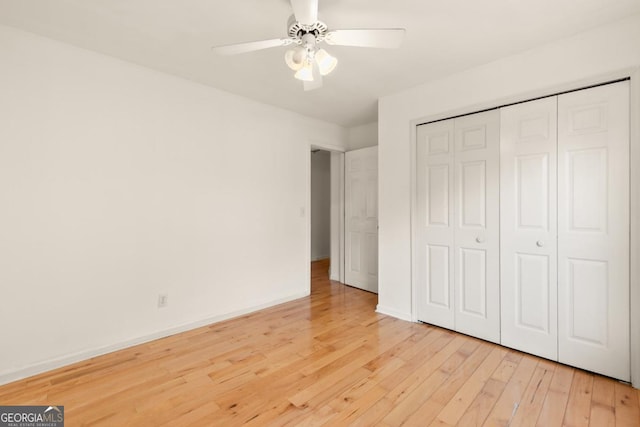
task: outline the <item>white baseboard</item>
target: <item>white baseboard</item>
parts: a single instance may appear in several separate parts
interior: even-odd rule
[[[243,309],[218,315],[214,315],[198,321],[191,322],[167,329],[121,342],[97,348],[87,350],[31,365],[14,371],[0,373],[0,385],[6,384],[23,379],[45,372],[116,351],[162,338],[240,316],[270,307],[308,296],[310,291],[306,291],[282,298],[276,299]]]
[[[406,313],[402,312],[386,307],[379,305],[377,305],[376,310],[376,312],[403,320],[408,321],[412,321],[412,318],[411,313]]]
[[[326,255],[316,255],[311,257],[311,261],[313,262],[314,261],[322,260],[330,258],[330,255],[328,254]]]

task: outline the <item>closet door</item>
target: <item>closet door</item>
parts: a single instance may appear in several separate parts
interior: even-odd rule
[[[565,363],[626,381],[630,378],[629,326],[629,82],[622,82],[558,96],[558,247],[559,361]]]
[[[551,97],[502,108],[500,137],[501,165],[500,199],[501,247],[501,341],[503,345],[557,361],[557,196],[556,192],[557,124],[557,97]]]
[[[417,215],[414,234],[416,241],[414,247],[415,254],[418,320],[454,330],[454,290],[453,286],[454,268],[453,250],[454,244],[453,210],[454,206],[453,188],[454,176],[454,123],[452,119],[423,125],[417,127]]]
[[[454,210],[455,214],[454,229],[455,276],[455,330],[490,341],[500,342],[499,269],[499,110],[492,110],[455,119],[455,197]]]

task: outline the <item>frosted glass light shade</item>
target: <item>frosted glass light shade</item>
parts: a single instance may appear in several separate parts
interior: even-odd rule
[[[301,68],[295,73],[294,77],[299,80],[310,82],[314,81],[313,75],[313,71],[311,63],[307,62],[306,62],[302,68]]]
[[[332,72],[336,68],[337,64],[337,59],[329,54],[323,49],[319,49],[315,55],[315,59],[319,67],[321,75],[325,76]]]
[[[304,65],[306,54],[305,56],[306,50],[302,47],[298,46],[285,52],[285,62],[292,70],[297,71],[301,69]]]

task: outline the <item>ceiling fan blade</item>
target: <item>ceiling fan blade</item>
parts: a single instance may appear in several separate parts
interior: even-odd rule
[[[405,35],[406,30],[401,28],[386,29],[356,29],[334,30],[327,33],[325,40],[329,45],[334,45],[381,48],[397,48],[401,45]]]
[[[290,0],[295,17],[296,20],[302,24],[311,25],[315,23],[318,19],[318,0]]]
[[[323,86],[323,78],[318,65],[314,60],[312,69],[313,71],[313,81],[304,81],[304,91],[309,91],[317,89]]]
[[[315,80],[311,82],[304,81],[304,91],[310,91],[321,88],[322,86],[322,81],[321,79],[319,80]]]
[[[211,49],[216,53],[222,55],[233,55],[270,48],[287,45],[293,41],[285,37],[284,39],[275,39],[258,41],[219,46],[215,46]]]

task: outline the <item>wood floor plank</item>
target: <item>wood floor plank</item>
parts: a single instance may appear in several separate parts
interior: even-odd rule
[[[538,359],[532,356],[524,355],[500,397],[483,425],[488,427],[498,425],[509,425],[514,416],[521,401],[525,390],[534,372],[538,362]]]
[[[542,408],[536,424],[538,427],[553,426],[557,426],[562,425],[572,383],[574,373],[574,369],[563,365],[557,365]]]
[[[421,395],[417,400],[422,403],[414,410],[405,415],[407,425],[429,425],[436,417],[462,386],[478,368],[488,356],[491,353],[492,347],[489,343],[482,343],[476,349],[466,360],[449,373],[448,368],[443,369],[442,372],[448,375],[445,381],[438,387],[433,387],[433,392],[426,401]]]
[[[345,406],[337,407],[335,403],[331,405],[336,415],[327,421],[326,425],[337,426],[345,426],[353,424],[362,414],[383,398],[386,392],[383,388],[376,385],[359,395],[357,399],[347,400],[343,400],[346,404]]]
[[[606,427],[615,427],[616,423],[615,404],[615,381],[602,377],[595,377],[593,383],[593,390],[590,415],[590,425]]]
[[[444,342],[449,343],[430,357],[421,358],[421,363],[417,368],[410,363],[408,363],[402,368],[400,373],[389,381],[383,381],[381,385],[386,388],[395,385],[394,387],[390,388],[387,398],[393,402],[396,402],[416,388],[434,372],[438,368],[447,361],[451,364],[459,360],[461,356],[458,350],[464,345],[466,341],[465,337],[459,336],[451,340],[436,343],[437,349]],[[396,384],[395,378],[402,378],[401,382]]]
[[[336,390],[337,385],[342,386],[345,379],[348,379],[347,384],[343,384],[346,389],[350,383],[356,382],[369,375],[370,371],[362,367],[362,357],[357,357],[354,361],[335,371],[328,375],[322,377],[306,388],[288,397],[289,401],[298,407],[308,407],[312,405],[310,401],[320,394],[340,392],[340,389]],[[315,402],[321,402],[325,399],[315,399]]]
[[[482,425],[506,386],[505,382],[499,381],[493,378],[489,378],[479,394],[470,405],[459,420],[457,425],[465,427],[478,427]]]
[[[69,426],[279,426],[395,426],[399,425],[476,426],[534,425],[545,427],[583,425],[640,427],[640,393],[624,384],[429,325],[407,322],[376,313],[377,295],[327,280],[328,261],[313,263],[311,296],[94,358],[0,387],[0,404],[64,405]]]
[[[589,373],[580,370],[576,370],[569,395],[569,398],[562,426],[571,427],[589,426],[591,401],[593,387],[593,375]]]
[[[638,400],[634,398],[636,393],[628,386],[615,381],[614,387],[615,391],[615,402],[616,426],[621,427],[628,427],[640,425],[640,408],[638,404]]]
[[[517,411],[511,423],[512,427],[522,427],[535,426],[545,400],[555,369],[555,364],[551,363],[547,361],[541,360],[538,364],[526,389]]]
[[[437,417],[433,424],[446,424],[453,425],[457,424],[460,419],[481,391],[492,374],[498,367],[507,353],[505,349],[494,347],[489,355],[458,391],[447,403]]]
[[[492,379],[502,382],[507,383],[511,378],[513,374],[516,370],[522,359],[524,353],[517,352],[510,349],[500,365],[492,375]]]
[[[334,398],[327,404],[334,410],[335,415],[329,419],[328,425],[348,425],[358,418],[379,400],[386,395],[387,391],[377,385],[387,377],[395,374],[406,362],[397,357],[393,359],[385,359],[387,363],[381,364],[378,361],[375,365],[368,364],[364,366],[370,369],[374,368],[370,375]]]
[[[390,400],[382,398],[382,399],[377,400],[375,404],[371,406],[352,422],[348,425],[355,427],[361,427],[380,426],[381,424],[380,420],[393,409],[393,404]]]

